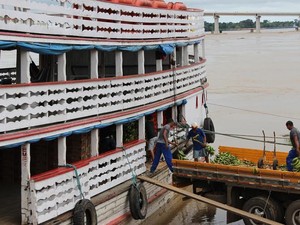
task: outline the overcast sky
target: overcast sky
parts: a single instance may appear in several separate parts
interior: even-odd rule
[[[208,12],[220,11],[221,12],[281,12],[300,12],[300,0],[182,0],[189,8],[200,8]],[[262,20],[266,19],[273,21],[282,21],[298,19],[300,18],[288,17],[262,17]],[[231,20],[235,20],[236,22],[236,17],[231,17],[228,16],[220,18],[220,22],[227,22]],[[243,20],[246,19],[250,19],[255,20],[255,18],[241,17],[239,18]],[[209,19],[212,21],[213,20],[209,18],[205,18],[205,21]]]

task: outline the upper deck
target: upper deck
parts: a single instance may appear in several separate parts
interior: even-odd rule
[[[84,39],[89,42],[109,42],[119,40],[126,40],[127,44],[131,41],[135,42],[152,39],[167,40],[171,38],[177,38],[192,39],[204,35],[203,10],[188,9],[184,6],[182,11],[175,8],[181,8],[174,5],[177,3],[169,3],[169,10],[168,4],[162,1],[157,5],[157,1],[101,1],[91,0],[87,1],[77,0],[71,0],[67,1],[63,0],[57,1],[52,0],[44,1],[10,0],[11,1],[0,0],[1,9],[0,28],[2,32],[0,34],[2,40],[16,40],[20,39],[24,40],[24,35],[19,34],[26,34],[25,38],[39,38],[38,42],[49,42],[48,38],[53,39],[51,42],[60,42],[67,43],[80,41],[79,37]],[[75,39],[65,38],[67,37],[78,37]],[[6,32],[14,32],[7,36]],[[47,38],[40,35],[47,35]]]

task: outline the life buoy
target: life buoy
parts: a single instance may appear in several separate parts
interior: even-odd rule
[[[152,5],[151,1],[147,0],[135,0],[133,4],[136,6],[138,6],[151,7]]]
[[[147,195],[146,190],[142,183],[138,183],[140,184],[132,184],[129,193],[129,199],[130,211],[133,218],[137,220],[139,219],[143,219],[146,217],[147,213],[147,208],[148,204],[147,199]]]
[[[158,0],[154,0],[153,2],[152,0],[152,7],[155,8],[167,8],[167,3],[163,2],[165,1]]]
[[[79,200],[76,204],[73,211],[73,224],[76,225],[97,225],[97,215],[94,204],[89,200],[87,199],[81,199],[83,200]]]
[[[186,5],[182,2],[175,2],[173,5],[172,9],[179,10],[187,10],[187,9]]]
[[[209,132],[205,132],[206,138],[207,143],[214,143],[215,139],[215,130],[214,125],[211,118],[207,117],[204,120],[204,124],[203,129],[207,131],[211,131]]]

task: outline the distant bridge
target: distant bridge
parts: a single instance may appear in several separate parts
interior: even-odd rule
[[[204,16],[213,16],[214,18],[214,33],[216,34],[220,33],[219,26],[219,20],[220,16],[254,16],[256,19],[256,32],[260,32],[260,18],[263,16],[292,16],[299,17],[300,19],[300,12],[204,12]]]

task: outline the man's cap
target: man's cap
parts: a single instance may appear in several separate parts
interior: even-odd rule
[[[199,125],[195,122],[194,121],[191,125],[192,128],[197,128],[198,126]]]

